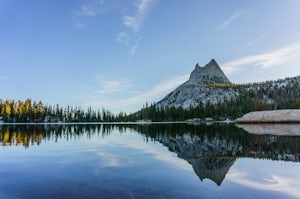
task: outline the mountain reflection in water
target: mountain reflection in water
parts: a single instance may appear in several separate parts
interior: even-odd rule
[[[178,157],[185,160],[192,166],[194,171],[201,180],[201,181],[207,178],[220,185],[236,159],[245,157],[286,161],[299,162],[300,158],[300,136],[294,136],[249,134],[242,129],[236,127],[232,124],[215,124],[210,126],[202,125],[170,124],[140,125],[87,124],[73,125],[62,124],[60,125],[14,125],[16,126],[6,125],[0,126],[0,141],[2,146],[23,146],[26,148],[35,145],[39,145],[51,140],[56,142],[62,138],[66,140],[78,139],[83,136],[89,138],[93,135],[100,137],[109,136],[111,132],[117,129],[120,132],[135,131],[144,137],[145,142],[153,141],[157,141],[161,143],[171,151],[176,153]]]

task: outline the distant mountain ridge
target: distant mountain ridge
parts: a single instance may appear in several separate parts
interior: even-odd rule
[[[189,80],[184,83],[178,87],[157,103],[157,108],[166,108],[174,106],[175,108],[181,107],[185,109],[188,109],[192,107],[196,107],[200,103],[208,103],[215,104],[219,102],[223,102],[225,99],[229,99],[234,98],[239,94],[232,89],[228,89],[224,90],[223,88],[215,87],[213,85],[230,85],[231,83],[230,81],[223,72],[217,62],[213,58],[209,63],[202,67],[196,64],[195,69],[191,72]]]

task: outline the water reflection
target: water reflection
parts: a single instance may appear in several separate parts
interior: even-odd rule
[[[300,134],[300,124],[296,123],[286,124],[273,124],[265,123],[263,124],[237,124],[237,127],[241,128],[248,132],[252,134],[263,134],[282,135],[289,135],[294,136],[292,135],[299,136]]]
[[[299,162],[300,158],[300,136],[294,136],[250,134],[243,130],[232,125],[224,124],[216,124],[209,126],[203,125],[167,124],[147,125],[131,125],[89,124],[83,125],[18,125],[14,126],[6,125],[2,126],[0,132],[0,141],[2,146],[23,146],[27,148],[33,145],[39,145],[50,140],[56,142],[60,139],[69,140],[78,139],[82,137],[90,138],[96,135],[99,137],[109,136],[112,131],[117,130],[118,132],[125,133],[129,131],[133,131],[138,133],[143,136],[145,142],[153,141],[159,142],[165,146],[171,151],[176,153],[178,157],[188,162],[201,181],[208,178],[218,185],[221,185],[226,175],[234,163],[237,159],[247,157],[261,159],[267,159],[285,161]]]
[[[300,136],[256,135],[250,134],[241,129],[237,128],[233,125],[219,125],[207,126],[204,125],[200,126],[171,125],[153,126],[137,126],[138,131],[149,136],[153,139],[160,142],[164,145],[168,147],[170,151],[176,152],[180,158],[184,159],[191,164],[195,172],[201,180],[208,178],[220,186],[231,166],[233,165],[237,158],[251,157],[252,158],[266,159],[299,162],[300,156]]]
[[[109,135],[112,130],[117,127],[114,125],[96,125],[90,124],[88,125],[6,125],[0,126],[0,141],[1,145],[6,146],[12,146],[14,145],[19,146],[23,146],[26,148],[32,145],[40,145],[44,140],[44,142],[52,140],[56,142],[60,139],[65,139],[66,141],[74,139],[78,139],[83,136],[85,136],[90,139],[92,135],[97,135],[103,137]]]

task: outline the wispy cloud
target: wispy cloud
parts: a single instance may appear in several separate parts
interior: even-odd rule
[[[140,24],[135,17],[128,16],[124,16],[123,19],[123,24],[129,28],[133,29],[134,31],[138,31],[140,26]]]
[[[0,80],[8,80],[12,78],[10,76],[0,75]]]
[[[93,6],[91,5],[81,5],[81,10],[76,14],[80,16],[81,15],[86,16],[90,16],[94,17],[97,16],[97,12]]]
[[[87,27],[87,24],[80,22],[82,23],[76,23],[75,26],[76,29],[82,29]]]
[[[155,86],[151,89],[147,91],[143,92],[135,92],[137,94],[131,97],[118,100],[114,100],[111,98],[108,100],[100,100],[95,97],[86,103],[86,106],[103,107],[108,107],[112,110],[121,111],[119,110],[128,111],[135,111],[145,103],[146,101],[151,102],[157,101],[181,84],[186,81],[188,80],[189,75],[182,75],[165,81]],[[120,83],[115,83],[112,81],[109,85],[109,82],[105,90],[98,90],[102,93],[105,93],[105,91],[110,92],[108,91],[114,90],[115,92],[121,88],[117,85],[120,85]],[[126,110],[123,109],[125,108]]]
[[[255,189],[259,190],[272,191],[281,192],[294,197],[299,197],[300,193],[299,187],[299,183],[295,179],[273,175],[266,178],[260,179],[260,181],[256,181],[252,179],[251,178],[246,172],[238,171],[234,171],[236,172],[229,172],[227,176],[226,175],[226,180],[228,180],[241,185]]]
[[[116,39],[117,41],[126,45],[129,45],[130,36],[124,31],[119,33],[118,33],[116,37]]]
[[[139,0],[137,3],[138,12],[141,13],[146,12],[149,7],[150,7],[153,2],[153,0]]]
[[[271,34],[275,29],[276,28],[272,28],[272,29],[263,34],[251,41],[247,43],[243,46],[236,50],[236,53],[241,51],[255,44],[259,41]]]
[[[73,9],[71,9],[73,16],[74,17],[72,17],[75,22],[75,28],[78,29],[82,29],[87,27],[87,24],[83,22],[83,17],[95,17],[104,12],[104,7],[103,7],[105,3],[104,0],[90,0],[89,2],[80,5],[79,8]]]
[[[134,159],[131,158],[122,154],[115,154],[108,151],[102,152],[103,151],[98,151],[97,154],[101,159],[101,163],[98,164],[98,167],[123,167],[131,164],[134,163]]]
[[[116,39],[117,41],[126,45],[130,46],[130,55],[132,56],[135,54],[136,50],[140,44],[141,40],[141,36],[137,34],[140,30],[145,20],[150,8],[154,3],[155,0],[136,0],[134,6],[135,10],[133,11],[135,12],[130,15],[124,15],[122,16],[123,24],[127,29],[117,34]]]
[[[282,48],[277,49],[267,53],[258,54],[244,57],[225,63],[224,63],[222,68],[226,74],[230,74],[241,69],[241,68],[249,66],[250,64],[253,66],[258,66],[264,69],[279,65],[285,63],[293,58],[297,57],[300,53],[300,43],[296,43]]]
[[[126,99],[120,100],[118,103],[126,105],[140,104],[145,102],[146,101],[154,101],[158,100],[172,90],[184,82],[187,81],[188,77],[188,75],[183,75],[168,80],[157,85],[153,88],[148,91]]]
[[[140,39],[137,39],[135,43],[131,46],[131,56],[133,56],[135,54],[136,50],[139,46],[141,41],[142,41],[142,38],[138,38]]]
[[[103,10],[102,6],[104,5],[104,1],[102,0],[94,0],[85,4],[81,4],[79,9],[72,9],[72,13],[76,16],[83,16],[96,17],[97,15],[103,11]]]
[[[131,16],[123,16],[123,24],[127,27],[135,31],[139,31],[140,28],[145,19],[147,13],[151,5],[153,4],[154,0],[137,0],[135,5],[136,9],[136,13]]]
[[[100,86],[101,88],[96,92],[100,93],[105,94],[117,92],[122,92],[126,91],[132,87],[133,85],[131,83],[123,81],[115,80],[107,80],[98,76],[97,78],[100,82]]]
[[[243,13],[239,11],[234,13],[224,21],[219,24],[216,28],[214,28],[212,32],[218,32],[226,28],[227,27],[233,22],[241,16],[242,16]]]

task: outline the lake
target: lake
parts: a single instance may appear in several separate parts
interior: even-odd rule
[[[0,125],[0,141],[1,145],[0,154],[0,198],[10,199],[29,198],[129,198],[270,198],[300,198],[300,136],[285,134],[276,135],[251,133],[232,124],[218,124],[209,125],[169,124],[152,124],[146,125],[130,124],[126,125],[114,124],[76,124],[38,125]]]

